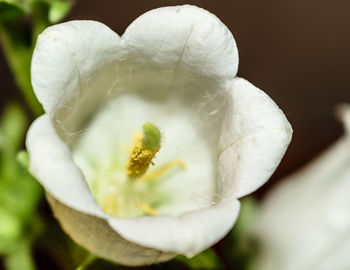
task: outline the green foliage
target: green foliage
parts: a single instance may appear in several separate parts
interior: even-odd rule
[[[1,206],[0,211],[0,221],[1,219],[0,228],[0,249],[3,253],[13,246],[15,241],[19,240],[21,229],[21,225],[19,220],[8,210]]]
[[[197,255],[191,259],[189,259],[183,256],[178,256],[177,259],[178,260],[185,264],[185,265],[191,269],[212,270],[216,270],[223,269],[223,267],[222,263],[220,259],[212,249],[208,249]]]
[[[43,11],[47,14],[49,22],[52,24],[56,23],[63,19],[69,12],[71,9],[73,4],[72,0],[0,0],[0,20],[14,20],[20,17],[35,15],[36,11],[36,6],[43,4],[46,6],[46,11]]]
[[[49,22],[53,24],[58,22],[62,20],[68,13],[70,11],[72,6],[72,2],[71,1],[57,0],[51,0],[53,1],[49,1],[49,12],[48,14]]]
[[[19,6],[16,2],[17,1],[12,1],[0,0],[0,20],[11,20],[16,19],[20,17],[25,15],[25,13],[24,9]]]
[[[64,18],[70,10],[72,6],[72,1],[66,0],[0,0],[0,40],[6,58],[14,77],[15,81],[25,100],[35,116],[42,114],[42,108],[35,96],[31,85],[30,76],[30,69],[32,53],[38,36],[44,29],[52,24],[57,22]],[[27,27],[23,27],[24,22],[27,22]]]
[[[0,120],[0,252],[7,270],[31,270],[35,269],[31,253],[31,248],[34,241],[38,241],[37,237],[43,233],[42,223],[47,222],[38,216],[38,206],[42,193],[41,187],[28,172],[29,160],[28,154],[22,150],[25,133],[28,126],[27,117],[22,108],[16,104],[9,104],[4,111]],[[43,113],[42,108],[35,96],[30,82],[30,69],[32,53],[38,36],[46,27],[61,20],[70,10],[73,2],[66,0],[0,0],[0,38],[1,46],[17,85],[26,103],[35,117]],[[63,262],[66,256],[66,254],[59,259]],[[72,269],[71,266],[64,269]]]
[[[17,156],[17,160],[18,162],[23,168],[28,170],[29,168],[29,155],[27,151],[23,150],[19,152],[18,152]]]
[[[35,266],[32,259],[30,249],[30,243],[27,241],[23,241],[19,243],[18,242],[16,249],[12,252],[6,257],[5,262],[6,269],[11,270],[34,270]]]
[[[241,209],[239,217],[233,229],[229,235],[223,240],[221,245],[222,253],[221,255],[225,258],[225,264],[228,269],[247,270],[251,270],[251,264],[253,260],[257,255],[259,251],[259,244],[257,240],[252,233],[252,229],[251,225],[253,225],[255,221],[256,216],[258,212],[258,205],[256,200],[252,197],[246,197],[241,200]]]
[[[19,150],[22,145],[24,136],[24,132],[26,128],[27,122],[26,117],[24,113],[20,107],[16,104],[9,104],[5,110],[2,119],[0,123],[0,136],[1,140],[0,144],[0,148],[5,154],[9,155],[13,155]]]
[[[241,208],[239,217],[231,234],[235,237],[239,236],[244,235],[250,234],[251,224],[253,224],[258,212],[258,204],[254,197],[250,196],[251,197],[245,197],[245,198],[241,200]]]
[[[24,251],[23,248],[27,248],[24,242],[29,240],[28,235],[34,236],[37,227],[36,218],[37,205],[41,197],[41,189],[38,184],[31,176],[26,169],[17,160],[17,153],[23,146],[23,141],[27,123],[25,115],[20,107],[15,104],[10,104],[5,110],[2,118],[0,122],[0,221],[0,253],[8,256],[10,266],[19,262],[11,256],[22,257]],[[31,269],[29,268],[16,268],[19,269]]]

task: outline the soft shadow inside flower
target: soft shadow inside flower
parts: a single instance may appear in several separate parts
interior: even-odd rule
[[[210,93],[210,88],[201,84],[190,84],[177,91],[166,81],[158,82],[153,87],[160,90],[149,90],[146,83],[123,88],[124,84],[116,84],[113,94],[107,92],[108,99],[102,103],[99,110],[83,129],[82,133],[73,144],[73,156],[76,163],[82,170],[93,195],[103,210],[116,217],[133,217],[137,216],[166,214],[171,215],[179,215],[185,212],[208,206],[216,200],[216,162],[218,151],[216,142],[219,134],[218,124],[220,115],[218,101],[223,102],[222,98],[217,95],[213,97]],[[145,174],[135,179],[130,178],[126,173],[128,160],[135,135],[140,133],[143,124],[150,121],[160,128],[162,134],[161,149],[152,160],[152,163]],[[141,81],[145,81],[143,75]]]

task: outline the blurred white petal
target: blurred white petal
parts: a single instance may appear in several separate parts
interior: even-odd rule
[[[255,269],[284,270],[300,269],[301,270],[316,269],[329,270],[350,268],[350,260],[348,256],[350,249],[349,243],[350,239],[350,136],[349,132],[350,120],[350,105],[343,105],[339,112],[345,128],[346,133],[320,156],[303,169],[288,177],[272,192],[267,197],[263,205],[255,230],[263,242],[261,260]]]

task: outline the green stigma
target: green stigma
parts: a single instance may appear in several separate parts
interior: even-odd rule
[[[143,126],[144,137],[143,140],[142,144],[145,149],[154,149],[159,147],[160,145],[161,137],[161,133],[159,129],[156,126],[149,122],[146,122]]]

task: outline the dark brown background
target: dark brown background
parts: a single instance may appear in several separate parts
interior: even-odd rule
[[[217,1],[209,0],[187,1],[173,1],[149,0],[145,1],[89,0],[82,0],[77,2],[68,19],[91,19],[101,21],[121,35],[128,25],[138,16],[150,9],[162,6],[188,3],[200,6],[217,15],[228,27],[233,33],[237,43],[240,54],[239,76],[244,77],[268,93],[285,112],[294,129],[294,135],[292,143],[279,168],[269,183],[259,193],[263,192],[276,182],[279,178],[296,169],[336,139],[342,132],[341,126],[335,119],[333,115],[333,107],[340,102],[350,102],[350,56],[348,51],[350,47],[350,18],[349,14],[350,6],[350,1],[346,0],[262,0]],[[2,55],[0,55],[0,88],[1,92],[0,107],[11,97],[15,95],[16,90],[8,69]]]

